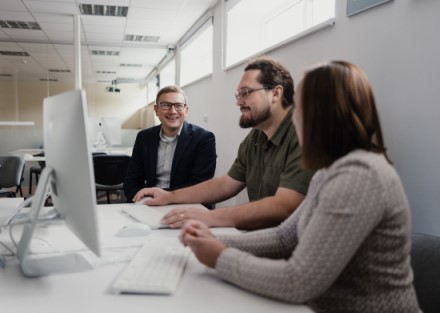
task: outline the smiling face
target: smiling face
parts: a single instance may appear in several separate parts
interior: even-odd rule
[[[176,103],[182,103],[186,105],[185,98],[182,94],[175,92],[169,92],[163,94],[159,97],[158,102],[154,107],[155,112],[161,123],[163,132],[167,136],[173,136],[177,134],[182,125],[186,118],[188,112],[188,108],[189,107],[185,106],[182,111],[177,111],[173,105],[169,110],[160,109],[159,103],[163,102]]]
[[[259,83],[257,79],[260,73],[260,70],[247,70],[243,75],[237,88],[238,93],[246,90],[251,91],[247,95],[243,95],[238,98],[236,103],[240,108],[242,114],[240,118],[240,127],[245,128],[252,127],[259,128],[259,125],[268,120],[271,116],[271,105],[270,90],[264,89],[261,83]]]

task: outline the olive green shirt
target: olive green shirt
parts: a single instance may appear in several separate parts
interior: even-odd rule
[[[249,200],[253,201],[274,195],[279,187],[291,189],[306,195],[310,180],[314,173],[313,171],[306,171],[301,168],[301,150],[295,129],[292,123],[292,110],[290,110],[270,140],[267,137],[261,130],[254,129],[250,132],[240,145],[237,156],[228,173],[231,178],[246,183]]]

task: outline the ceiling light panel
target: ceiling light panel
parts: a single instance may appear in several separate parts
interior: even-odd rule
[[[68,69],[49,69],[49,72],[58,73],[69,73],[72,72]]]
[[[104,56],[119,56],[119,51],[97,50],[91,50],[91,54],[93,55]]]
[[[158,42],[160,38],[159,36],[150,36],[140,35],[136,35],[126,34],[124,38],[125,41],[144,42]]]
[[[126,6],[103,5],[91,4],[81,4],[83,3],[79,4],[79,8],[82,15],[105,16],[107,16],[126,17],[128,12],[128,7]]]
[[[0,55],[9,56],[29,56],[29,54],[27,52],[23,51],[0,51]]]
[[[36,22],[28,21],[22,21],[4,20],[0,20],[0,27],[3,29],[30,29],[39,30],[41,29],[40,25]]]

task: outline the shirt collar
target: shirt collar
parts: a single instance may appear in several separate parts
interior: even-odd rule
[[[177,134],[173,137],[169,137],[164,134],[163,131],[162,126],[160,130],[159,136],[161,140],[161,141],[168,142],[172,142],[178,138],[179,137],[183,127],[183,123],[179,130]]]
[[[292,106],[282,121],[277,129],[274,134],[269,141],[273,144],[277,146],[279,146],[285,136],[286,131],[287,132],[288,128],[292,127],[292,118],[293,106]],[[268,142],[267,137],[264,133],[265,132],[260,132],[260,143],[266,143]]]
[[[284,135],[287,131],[289,127],[292,127],[292,119],[293,105],[289,110],[288,112],[273,136],[272,135],[271,141],[276,145],[280,145],[284,137]]]

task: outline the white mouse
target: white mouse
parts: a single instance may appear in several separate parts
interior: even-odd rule
[[[149,199],[153,199],[153,197],[147,196],[142,198],[138,201],[134,203],[137,205],[144,205],[144,201],[148,200]]]
[[[122,229],[117,232],[116,236],[121,237],[143,236],[149,235],[150,234],[152,230],[151,229],[148,225],[141,223],[136,223],[136,222],[122,228]]]
[[[33,158],[33,155],[29,154],[24,154],[23,157],[23,159],[28,160]]]

